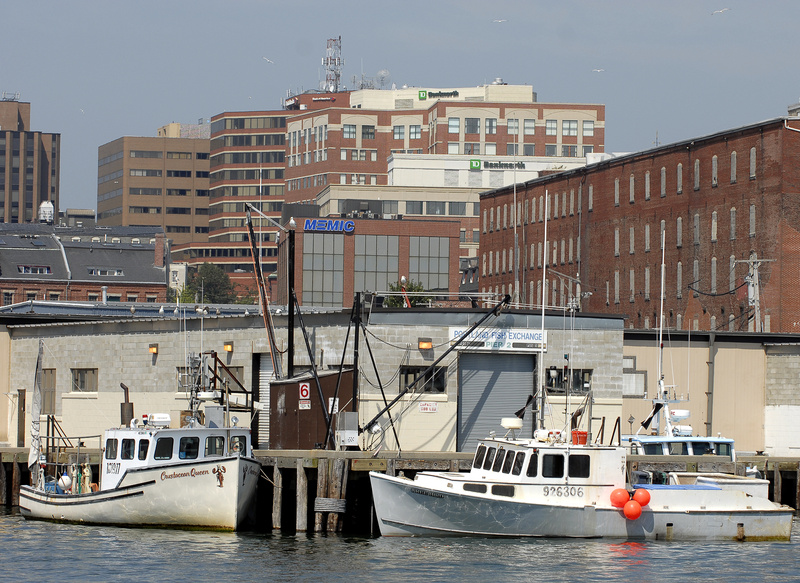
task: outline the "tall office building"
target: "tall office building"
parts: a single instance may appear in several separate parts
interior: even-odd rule
[[[38,220],[37,213],[42,202],[51,201],[56,212],[59,206],[60,151],[60,134],[30,131],[30,103],[19,101],[19,94],[9,96],[4,93],[0,102],[0,222],[15,223],[34,222]]]
[[[171,124],[159,129],[159,137],[123,137],[103,145],[98,148],[98,193],[97,224],[108,226],[160,226],[171,241],[175,244],[206,240],[208,233],[209,169],[209,153],[208,124],[191,124],[183,132],[184,124]],[[177,137],[187,135],[198,137]]]

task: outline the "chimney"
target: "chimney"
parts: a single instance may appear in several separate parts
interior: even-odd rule
[[[155,267],[161,268],[165,266],[164,260],[165,256],[165,235],[162,233],[157,233],[155,239],[155,254],[154,263]]]

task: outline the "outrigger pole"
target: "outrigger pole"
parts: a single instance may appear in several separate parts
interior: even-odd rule
[[[439,364],[443,359],[466,339],[472,332],[483,324],[490,317],[499,315],[500,311],[511,302],[511,295],[505,295],[501,301],[489,312],[457,338],[446,351],[427,368],[415,377],[412,381],[407,384],[403,390],[370,421],[362,427],[359,428],[359,434],[368,431],[377,423],[378,419],[400,400],[413,387]]]

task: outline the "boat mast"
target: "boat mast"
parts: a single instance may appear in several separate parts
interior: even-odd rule
[[[545,322],[545,300],[547,289],[547,282],[546,278],[548,250],[547,247],[547,227],[549,212],[548,208],[549,196],[548,191],[546,188],[544,200],[544,224],[543,247],[543,264],[542,279],[541,302],[541,350],[538,364],[539,374],[539,387],[537,407],[537,414],[538,422],[533,430],[544,427],[544,412],[545,398],[544,393],[545,389],[544,384],[544,353],[545,349],[544,344]]]
[[[657,400],[663,403],[662,412],[664,416],[664,431],[665,435],[672,435],[673,430],[670,419],[669,398],[664,383],[663,360],[663,331],[665,284],[665,230],[661,231],[661,248],[662,252],[661,271],[660,300],[659,337],[658,382],[658,393]]]

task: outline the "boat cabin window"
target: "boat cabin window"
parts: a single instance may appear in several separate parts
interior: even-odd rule
[[[138,460],[146,460],[150,442],[149,439],[143,439],[139,441],[139,445]]]
[[[568,459],[568,476],[575,478],[588,478],[590,475],[590,456],[586,455],[570,455]]]
[[[109,460],[113,460],[117,458],[117,453],[118,443],[117,439],[109,438],[106,442],[105,459]]]
[[[486,493],[488,487],[484,484],[469,483],[465,483],[463,487],[464,491],[470,492],[481,493]]]
[[[198,457],[199,447],[199,437],[183,437],[180,439],[179,456],[180,459],[195,459]]]
[[[538,473],[538,454],[535,450],[531,455],[526,474],[528,478],[529,477],[536,477]]]
[[[669,442],[668,445],[668,451],[669,455],[688,455],[688,450],[686,442]]]
[[[121,460],[130,460],[134,459],[135,445],[135,439],[123,439],[121,445]]]
[[[504,460],[502,468],[502,473],[507,474],[511,472],[511,469],[514,462],[515,456],[515,451],[508,451]]]
[[[477,449],[473,464],[474,468],[480,469],[483,463],[486,452],[486,448],[484,445],[480,445]]]
[[[171,459],[172,455],[173,447],[173,438],[169,437],[162,437],[157,440],[156,445],[154,456],[154,460],[167,460]]]
[[[542,473],[543,477],[552,478],[560,478],[564,476],[564,456],[559,454],[547,454],[543,456]]]
[[[220,456],[224,454],[224,437],[220,436],[211,436],[206,438],[205,445],[205,457],[214,456]]]
[[[725,456],[732,459],[732,449],[730,443],[716,443],[716,449],[717,455]]]
[[[503,464],[505,452],[504,448],[500,447],[497,451],[492,469],[495,473],[500,471]]]
[[[644,451],[644,455],[663,455],[663,448],[661,443],[645,443],[640,445]]]
[[[511,473],[516,476],[521,474],[521,473],[525,458],[525,452],[519,450],[516,455]]]
[[[489,470],[492,468],[492,464],[494,460],[495,452],[496,451],[494,447],[489,447],[484,461],[483,468],[485,470]]]
[[[714,454],[714,448],[712,444],[708,442],[692,442],[693,455],[699,455]]]
[[[241,453],[242,455],[246,455],[246,436],[232,436],[230,439],[230,444],[231,452],[236,454]]]

